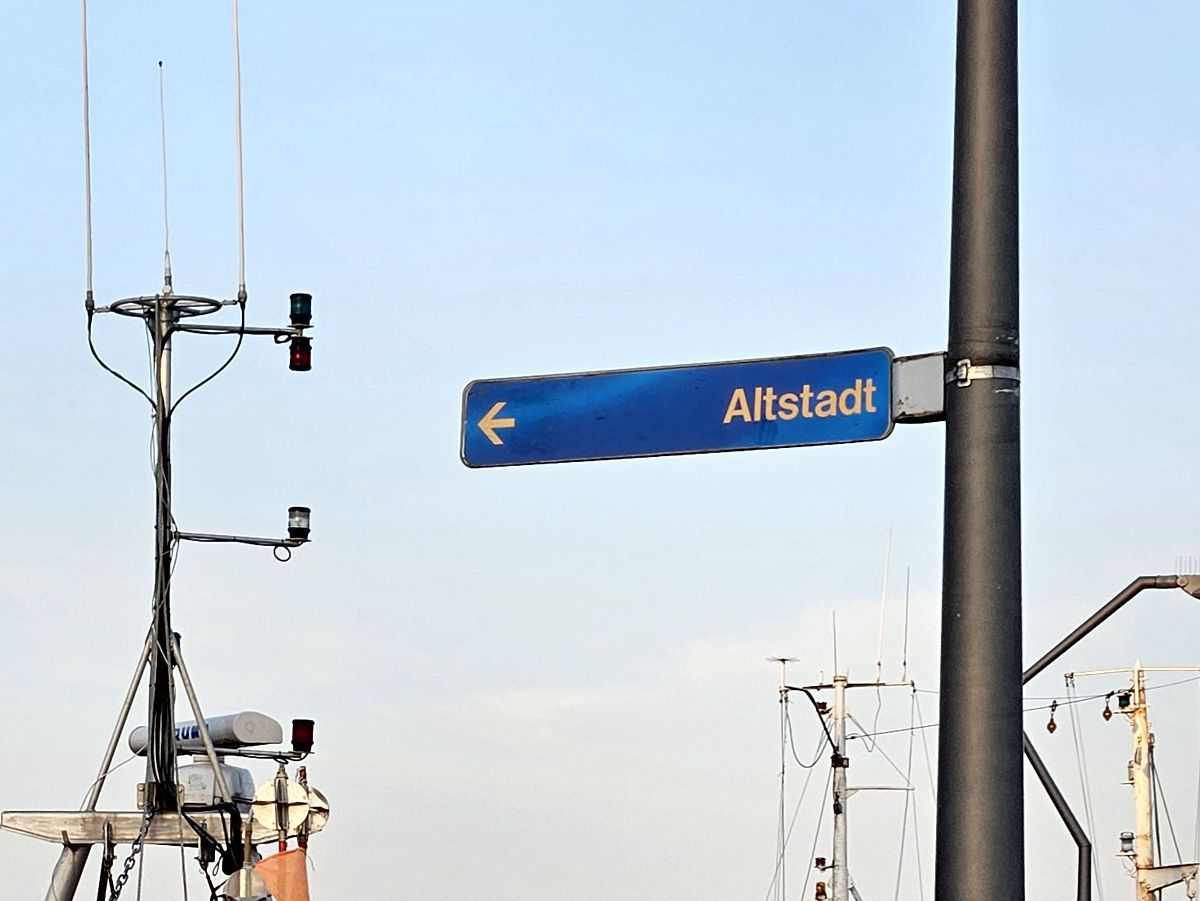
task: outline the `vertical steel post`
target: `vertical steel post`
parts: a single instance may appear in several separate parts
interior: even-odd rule
[[[155,576],[151,634],[154,642],[150,657],[150,670],[145,809],[159,811],[177,809],[176,776],[176,744],[174,730],[174,692],[170,593],[173,520],[171,506],[170,408],[171,402],[171,341],[175,307],[167,287],[156,303],[154,332],[156,399],[155,412],[156,464],[155,470],[156,492]]]
[[[959,0],[958,9],[947,391],[941,684],[935,898],[939,901],[1017,901],[1024,898],[1021,648],[1021,577],[1019,383],[1017,0]]]

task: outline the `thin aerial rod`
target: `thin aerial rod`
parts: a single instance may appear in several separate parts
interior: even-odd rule
[[[907,681],[907,650],[909,630],[909,610],[911,578],[911,567],[906,567],[905,607],[904,622],[904,635],[902,655],[902,670],[901,681]]]
[[[160,59],[158,63],[159,75],[160,127],[163,185],[164,259],[164,295],[172,295],[172,276],[169,249],[168,185],[167,154],[167,147],[165,117],[165,92],[163,63]]]
[[[243,185],[242,103],[241,98],[240,46],[239,31],[238,0],[233,0],[232,6],[233,14],[233,33],[235,80],[235,105],[237,172],[238,255],[238,300],[243,303],[247,299],[245,269],[244,204]]]
[[[94,302],[93,283],[92,196],[90,145],[89,67],[88,58],[87,7],[86,0],[82,0],[82,62],[83,84],[83,124],[85,179],[85,209],[86,231],[85,247],[86,267],[86,302],[90,309]]]
[[[837,620],[836,610],[832,612],[832,628],[833,650],[834,672],[835,679],[840,673],[838,662]]]
[[[877,666],[876,681],[880,681],[882,674],[882,653],[885,625],[886,600],[887,596],[893,533],[893,528],[889,527],[887,538],[885,554],[885,562],[881,595],[880,622],[877,649]]]

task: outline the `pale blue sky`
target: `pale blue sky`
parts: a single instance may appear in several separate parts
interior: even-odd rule
[[[762,659],[783,652],[830,672],[829,611],[839,610],[843,659],[865,676],[874,669],[884,537],[895,528],[887,658],[897,664],[903,567],[913,567],[912,675],[936,689],[942,426],[905,426],[875,445],[473,472],[458,462],[459,392],[473,378],[774,356],[887,345],[901,355],[945,346],[954,44],[953,3],[442,3],[242,4],[248,277],[254,323],[283,322],[290,290],[314,294],[314,372],[289,374],[282,349],[251,341],[233,369],[183,408],[175,426],[177,516],[183,529],[275,534],[290,503],[312,505],[315,540],[286,568],[251,550],[186,546],[177,571],[175,617],[207,708],[315,717],[319,749],[309,771],[335,805],[329,831],[313,844],[317,897],[756,899],[768,888],[775,847],[777,675]],[[1196,289],[1200,138],[1193,4],[1025,3],[1021,21],[1022,264],[1027,655],[1030,659],[1133,577],[1198,553]],[[136,397],[93,365],[84,345],[79,7],[50,1],[8,9],[0,36],[0,282],[3,295],[0,479],[0,707],[11,727],[0,731],[0,808],[72,807],[90,782],[147,623],[152,515],[147,418]],[[91,8],[97,295],[103,300],[157,289],[162,246],[156,60],[166,61],[172,245],[177,290],[226,296],[236,289],[229,7],[113,2]],[[1041,681],[1037,694],[1060,692],[1063,669],[1130,663],[1192,663],[1200,611],[1182,595],[1147,600],[1141,624],[1132,613]],[[1028,791],[1030,896],[1064,896],[1073,884],[1072,845],[1034,786]],[[891,896],[893,833],[899,810],[872,801],[854,827],[863,894]],[[1112,802],[1097,841],[1110,893],[1126,891],[1110,854],[1126,813],[1120,742],[1090,759]],[[38,893],[56,850],[4,834],[0,858],[14,891]],[[144,373],[145,350],[132,324],[99,320],[98,341],[123,366]],[[219,354],[207,339],[179,342],[179,380],[200,374]],[[1196,738],[1194,686],[1159,739]],[[1182,769],[1172,793],[1190,830],[1196,771]],[[132,807],[136,763],[113,780],[107,803]],[[1075,789],[1068,736],[1045,752]],[[802,872],[812,829],[802,814],[791,867]],[[932,798],[925,792],[922,849],[930,865]],[[906,726],[908,701],[899,697],[882,716]],[[796,718],[805,745],[815,723]]]

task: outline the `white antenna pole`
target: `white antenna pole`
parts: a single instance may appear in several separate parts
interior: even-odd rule
[[[163,180],[164,259],[164,282],[163,295],[169,295],[173,294],[172,275],[169,248],[168,185],[167,154],[166,128],[165,121],[165,91],[163,63],[160,59],[158,63],[159,75],[160,112],[160,130]]]
[[[786,809],[786,754],[788,738],[787,733],[787,708],[788,698],[786,686],[786,659],[780,659],[780,729],[781,749],[780,786],[778,851],[779,855],[779,873],[776,885],[777,897],[782,901],[786,901],[786,848],[787,836],[785,819]]]
[[[82,59],[83,81],[83,123],[85,178],[85,208],[86,230],[85,248],[86,266],[86,301],[90,313],[94,300],[93,285],[92,197],[90,146],[90,121],[87,2],[82,0]]]
[[[837,634],[836,609],[832,613],[833,652],[834,666],[834,675],[835,681],[840,672],[838,665],[838,647]]]
[[[904,633],[902,657],[902,669],[901,682],[907,681],[907,648],[909,628],[909,608],[911,576],[911,567],[906,567],[905,605],[904,624]]]
[[[243,160],[241,84],[238,0],[232,0],[235,80],[236,133],[238,241],[238,300],[243,303],[247,300],[245,269],[244,205],[243,190]]]
[[[835,674],[833,681],[834,694],[833,723],[835,750],[833,757],[833,810],[834,816],[833,833],[833,856],[832,901],[848,901],[847,855],[848,851],[847,830],[847,795],[845,755],[845,721],[846,717],[845,694],[847,679],[845,675]]]
[[[884,636],[885,616],[893,532],[893,528],[889,526],[885,554],[885,564],[882,585],[879,632],[877,648],[877,665],[876,682],[880,681],[882,673],[882,651]]]
[[[788,733],[787,708],[789,701],[789,692],[786,675],[786,665],[797,658],[780,657],[768,658],[768,662],[777,662],[780,666],[779,700],[780,704],[780,730],[781,752],[779,818],[777,844],[777,871],[774,886],[774,897],[780,901],[786,901],[786,853],[787,835],[785,802],[786,774],[786,755],[790,741]]]

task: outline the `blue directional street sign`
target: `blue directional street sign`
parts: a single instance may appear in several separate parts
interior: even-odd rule
[[[466,466],[483,467],[687,454],[867,441],[887,438],[893,426],[891,403],[892,351],[886,347],[840,353],[639,369],[473,381],[464,389],[461,457]]]

